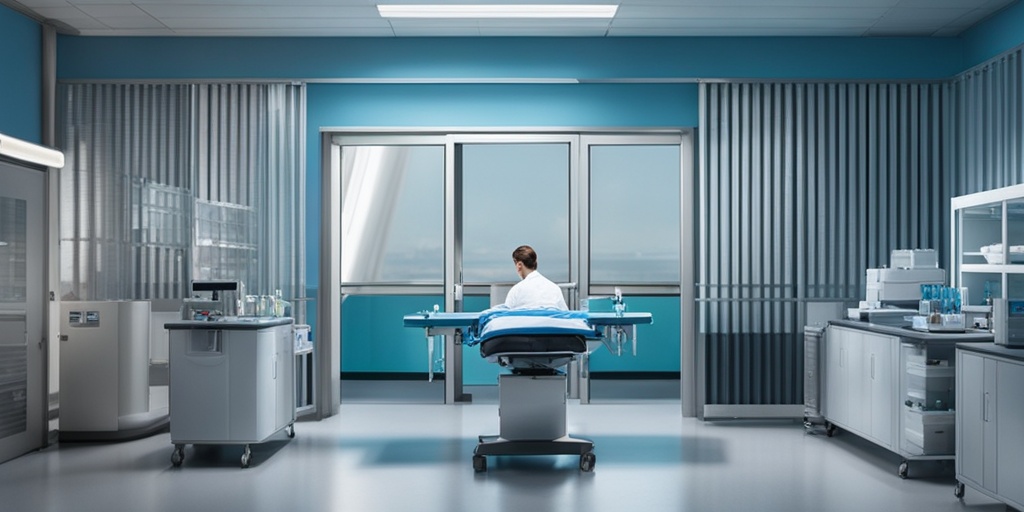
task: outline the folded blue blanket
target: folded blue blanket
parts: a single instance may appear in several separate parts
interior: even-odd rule
[[[464,342],[471,346],[498,336],[509,335],[576,335],[591,338],[599,335],[587,322],[588,316],[586,312],[549,309],[516,309],[494,308],[482,312],[479,318],[479,332],[477,336],[472,332]]]

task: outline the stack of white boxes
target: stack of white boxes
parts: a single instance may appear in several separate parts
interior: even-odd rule
[[[955,420],[955,412],[952,408],[954,396],[955,367],[948,365],[948,361],[926,361],[923,356],[910,355],[907,360],[906,376],[907,398],[913,404],[906,408],[904,418],[905,436],[908,446],[904,447],[907,451],[918,455],[949,454],[954,453],[955,438],[954,434]]]

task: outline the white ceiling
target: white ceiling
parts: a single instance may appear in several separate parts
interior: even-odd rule
[[[469,0],[247,0],[0,0],[38,19],[54,20],[57,26],[82,35],[203,36],[355,36],[378,37],[439,36],[852,36],[954,36],[1017,0],[492,0],[488,3],[619,3],[618,13],[612,20],[551,20],[388,20],[380,17],[375,5],[381,3],[480,3]]]

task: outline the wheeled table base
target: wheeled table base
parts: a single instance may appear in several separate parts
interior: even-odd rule
[[[476,472],[485,472],[487,468],[486,455],[580,455],[579,467],[582,471],[587,472],[593,471],[596,460],[596,456],[593,451],[594,444],[590,440],[575,438],[567,436],[552,440],[508,440],[495,435],[479,436],[479,443],[474,451],[473,462],[473,467]]]

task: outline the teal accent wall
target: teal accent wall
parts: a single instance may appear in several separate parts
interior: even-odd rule
[[[342,302],[342,351],[342,372],[417,372],[424,373],[428,371],[427,361],[428,355],[424,331],[404,327],[402,317],[406,314],[432,309],[434,304],[444,304],[443,297],[419,296],[347,296]]]
[[[42,98],[41,93],[42,61],[42,29],[38,23],[11,9],[0,5],[0,55],[0,128],[0,133],[36,143],[41,143]]]
[[[506,38],[387,38],[111,37],[60,36],[58,41],[58,77],[79,79],[230,78],[325,79],[347,78],[425,79],[478,78],[572,78],[586,81],[631,78],[943,78],[962,70],[961,42],[955,38],[738,37]]]
[[[964,43],[965,61],[964,69],[970,68],[1024,43],[1024,3],[1017,2],[964,33],[960,36]]]
[[[307,287],[317,287],[320,219],[320,131],[325,128],[423,127],[692,127],[698,125],[698,78],[858,79],[931,79],[951,77],[967,67],[962,38],[287,38],[147,38],[58,36],[58,79],[282,79],[307,81]],[[349,297],[343,306],[342,371],[424,371],[427,353],[421,332],[401,327],[401,314],[425,308],[422,297]],[[655,325],[642,328],[638,358],[616,358],[598,351],[591,367],[596,371],[678,371],[679,306],[678,298],[630,298],[630,308],[655,310]],[[482,362],[473,349],[465,349],[465,383],[494,383],[495,366]],[[551,79],[578,79],[581,83],[421,83],[439,79],[485,82],[489,79]],[[383,84],[338,83],[339,79],[386,79],[422,82]],[[26,40],[3,31],[0,40],[24,44]],[[4,78],[0,87],[23,82]],[[317,339],[315,314],[310,316],[314,335]],[[439,299],[425,299],[431,307]]]
[[[404,328],[401,319],[403,315],[431,309],[434,304],[444,304],[441,296],[348,296],[342,306],[342,372],[374,372],[423,373],[427,371],[427,352],[423,330]],[[617,356],[603,347],[591,355],[591,370],[605,372],[680,372],[680,302],[678,297],[637,297],[626,297],[627,311],[639,311],[652,312],[654,324],[639,326],[638,331],[639,344],[636,358],[632,354],[631,345],[625,346],[623,356]],[[497,385],[497,376],[505,370],[481,357],[478,346],[463,346],[463,380],[466,385]],[[463,305],[465,311],[483,311],[489,307],[489,297],[467,296]]]
[[[680,324],[680,297],[658,297],[628,296],[624,300],[628,311],[645,312],[652,312],[653,324],[639,326],[637,330],[637,356],[632,356],[632,344],[624,345],[622,356],[611,353],[605,346],[591,354],[590,370],[594,372],[679,372],[681,355],[680,346],[681,335]]]

